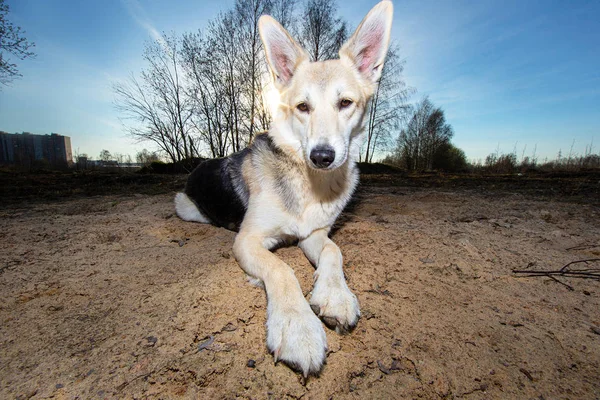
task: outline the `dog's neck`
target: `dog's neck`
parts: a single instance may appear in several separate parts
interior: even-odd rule
[[[340,197],[349,197],[354,190],[358,179],[355,160],[348,158],[344,164],[332,171],[318,171],[306,166],[306,173],[308,178],[308,182],[311,187],[311,191],[320,202],[330,202],[335,201]]]

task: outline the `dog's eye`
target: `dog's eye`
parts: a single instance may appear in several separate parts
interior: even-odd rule
[[[295,107],[300,111],[303,112],[308,112],[309,110],[308,104],[304,102],[300,103]]]
[[[352,100],[348,99],[344,99],[340,101],[340,108],[345,108],[349,107],[352,103]]]

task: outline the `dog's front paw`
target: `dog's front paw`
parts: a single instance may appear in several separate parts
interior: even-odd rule
[[[357,297],[351,292],[343,278],[339,279],[322,277],[318,277],[314,286],[310,301],[310,305],[315,314],[322,318],[326,325],[338,333],[346,333],[352,330],[358,322],[360,315],[360,310]]]
[[[270,312],[267,322],[267,344],[270,351],[274,354],[275,362],[282,360],[291,367],[302,371],[304,377],[318,373],[321,369],[325,361],[327,346],[326,336],[321,321],[315,316],[305,300],[302,306],[289,309],[277,309]]]

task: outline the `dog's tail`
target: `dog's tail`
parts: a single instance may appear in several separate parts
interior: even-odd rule
[[[186,221],[190,221],[204,223],[210,223],[210,221],[207,217],[202,214],[194,202],[184,193],[181,192],[176,194],[175,199],[175,209],[178,216],[182,219]]]

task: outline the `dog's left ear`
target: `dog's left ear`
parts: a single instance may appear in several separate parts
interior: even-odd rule
[[[379,3],[368,13],[352,36],[342,47],[339,52],[341,61],[349,61],[355,66],[364,78],[374,84],[378,81],[381,76],[383,66],[389,45],[393,13],[393,6],[391,1],[386,0]]]

